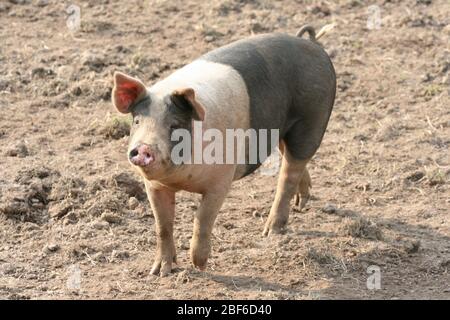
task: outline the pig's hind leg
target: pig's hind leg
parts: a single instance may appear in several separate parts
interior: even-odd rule
[[[289,145],[282,143],[280,146],[280,150],[283,155],[281,167],[277,185],[276,195],[269,214],[263,233],[263,235],[267,236],[271,234],[278,234],[282,232],[288,221],[290,209],[290,200],[297,194],[300,183],[305,171],[306,165],[308,163],[309,159],[300,160],[293,157],[289,149]]]
[[[307,202],[310,198],[310,189],[312,186],[311,178],[307,169],[306,166],[298,184],[296,193],[294,199],[294,203],[297,208],[300,204],[300,210],[302,210],[305,206]],[[282,156],[283,154],[284,156],[285,144],[283,139],[280,143],[279,148]]]

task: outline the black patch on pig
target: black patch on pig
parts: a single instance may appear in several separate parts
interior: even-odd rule
[[[148,95],[130,107],[131,113],[133,118],[132,121],[133,125],[131,126],[130,135],[130,137],[138,124],[139,118],[140,115],[145,116],[144,117],[149,115],[150,113],[151,98]]]
[[[181,114],[187,118],[194,119],[199,121],[200,120],[192,105],[191,104],[184,96],[180,95],[175,95],[173,94],[169,96],[164,100],[168,101],[169,111],[170,111],[176,114]]]
[[[172,136],[173,131],[179,129],[184,129],[188,130],[191,135],[192,133],[192,119],[196,117],[195,113],[192,107],[188,101],[184,97],[177,95],[169,95],[164,98],[164,101],[167,107],[167,111],[164,118],[164,126],[170,129],[169,136]],[[171,150],[180,141],[171,141]]]
[[[312,157],[321,143],[333,106],[336,89],[336,79],[334,69],[328,56],[321,46],[309,40],[283,34],[266,34],[238,41],[212,51],[201,57],[201,59],[231,66],[241,75],[245,82],[250,100],[250,127],[256,129],[279,129],[280,138],[284,140],[289,151],[296,159],[307,159]],[[256,170],[264,159],[259,159],[259,164],[248,164],[245,176]],[[271,146],[268,138],[268,150],[274,150],[275,146]]]
[[[183,97],[179,96],[169,95],[164,100],[168,111],[164,121],[167,122],[167,126],[172,129],[176,129],[180,128],[187,129],[190,133],[194,113],[192,108],[189,103]]]
[[[134,118],[137,114],[147,115],[149,114],[149,107],[151,104],[151,99],[149,95],[148,95],[130,107],[131,112]]]

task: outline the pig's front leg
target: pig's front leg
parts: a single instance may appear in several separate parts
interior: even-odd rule
[[[153,187],[150,182],[145,181],[145,184],[148,197],[151,204],[156,223],[157,242],[157,246],[155,260],[151,270],[151,274],[163,277],[169,274],[172,269],[172,263],[176,261],[176,253],[173,236],[173,229],[175,205],[175,192],[164,187]]]
[[[213,226],[218,213],[229,190],[232,180],[232,175],[227,179],[223,179],[219,186],[204,193],[199,207],[196,213],[195,212],[193,235],[191,242],[191,248],[190,252],[193,265],[201,270],[205,269],[211,249],[211,238]]]

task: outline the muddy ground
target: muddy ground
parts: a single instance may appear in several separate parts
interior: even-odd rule
[[[90,1],[0,0],[0,299],[83,299],[102,298],[125,299],[234,299],[339,299],[343,298],[422,299],[450,299],[450,101],[449,97],[450,47],[450,4],[449,0],[367,1],[363,0],[317,1],[214,0],[210,1]],[[126,161],[128,119],[117,114],[110,101],[113,71],[119,70],[138,77],[150,85],[208,50],[254,34],[278,31],[292,34],[306,22],[319,27],[332,22],[338,26],[320,41],[332,57],[337,72],[338,88],[336,104],[322,145],[309,167],[313,182],[312,199],[302,213],[292,208],[288,229],[284,235],[267,238],[260,235],[274,195],[277,178],[256,173],[235,183],[218,218],[214,232],[213,251],[206,272],[197,271],[190,266],[188,251],[194,211],[198,203],[198,195],[182,193],[177,197],[176,236],[178,264],[173,274],[163,279],[149,275],[155,248],[154,220],[139,178]],[[380,269],[381,282],[378,289],[368,290],[369,265]],[[79,29],[74,19],[75,11],[65,12],[72,3],[81,9]]]

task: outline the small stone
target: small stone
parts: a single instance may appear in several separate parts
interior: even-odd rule
[[[45,247],[45,251],[48,252],[55,252],[59,250],[60,248],[61,247],[57,244],[49,244]]]
[[[53,76],[55,74],[53,70],[42,67],[38,67],[31,70],[31,74],[32,78],[44,78],[49,76]]]
[[[82,91],[80,87],[78,86],[77,86],[71,90],[71,93],[76,96],[80,96],[82,93]]]
[[[129,258],[130,256],[129,252],[127,251],[121,251],[113,250],[111,254],[111,260],[124,260]]]
[[[92,227],[98,230],[107,229],[109,227],[109,223],[105,221],[97,221],[92,224]]]
[[[37,2],[37,6],[40,7],[44,7],[48,5],[49,3],[49,1],[47,0],[40,0]]]
[[[16,145],[10,147],[10,149],[6,151],[5,155],[7,156],[14,157],[18,157],[23,158],[29,155],[29,152],[27,146],[22,142],[21,142]]]
[[[214,41],[215,39],[215,37],[210,35],[206,36],[205,36],[204,40],[209,43]]]
[[[135,209],[139,206],[139,202],[137,198],[133,197],[130,197],[129,201],[128,199],[128,206],[130,210],[134,210]]]
[[[421,81],[424,82],[429,82],[433,80],[433,77],[428,73],[425,74],[421,76]]]
[[[105,212],[101,214],[101,219],[111,224],[121,223],[121,217],[117,215],[110,212]]]
[[[230,222],[227,222],[223,224],[223,227],[228,230],[234,229],[235,227],[235,225],[234,224]]]
[[[258,210],[254,210],[252,213],[252,216],[255,218],[263,216],[262,215]]]
[[[265,27],[264,27],[258,22],[253,22],[251,25],[251,30],[255,33],[261,33],[267,31]]]
[[[190,246],[189,239],[180,239],[178,242],[178,247],[182,250],[189,250]]]

